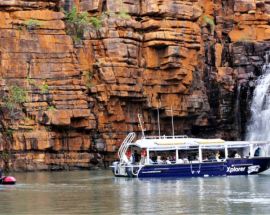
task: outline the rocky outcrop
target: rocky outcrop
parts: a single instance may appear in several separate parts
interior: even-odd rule
[[[218,114],[217,122],[218,133],[226,131],[225,137],[232,139],[243,139],[245,135],[245,130],[247,121],[250,115],[249,110],[250,100],[251,100],[256,78],[261,75],[263,66],[266,60],[265,57],[267,50],[269,50],[268,34],[269,10],[269,2],[265,1],[246,1],[238,1],[218,2],[214,5],[212,14],[215,14],[215,35],[214,42],[208,39],[205,43],[211,57],[215,61],[208,61],[206,82],[210,83],[209,95],[214,96],[210,101],[210,106],[214,108]]]
[[[15,169],[22,168],[31,169],[36,165],[38,169],[41,163],[41,169],[60,164],[71,164],[76,166],[87,167],[92,155],[88,153],[91,145],[91,140],[89,132],[96,127],[96,121],[92,111],[89,107],[89,99],[85,93],[86,88],[82,79],[82,69],[78,60],[72,39],[65,33],[64,13],[55,11],[57,2],[50,2],[6,1],[0,4],[2,9],[0,16],[5,18],[1,19],[0,30],[0,34],[1,44],[0,49],[1,57],[0,61],[1,69],[2,84],[3,88],[13,85],[18,85],[27,90],[28,96],[27,102],[23,104],[24,113],[19,120],[12,122],[11,127],[14,131],[12,148],[15,154],[15,158],[13,164]]]
[[[137,114],[142,114],[147,134],[157,134],[157,108],[161,116],[161,134],[172,134],[170,123],[172,114],[174,118],[175,133],[201,136],[237,139],[244,135],[245,122],[249,115],[248,105],[255,79],[261,72],[261,66],[265,63],[264,55],[269,46],[269,31],[268,27],[270,2],[241,0],[223,1],[200,0],[188,1],[172,0],[168,1],[162,0],[95,0],[62,1],[56,0],[30,1],[5,1],[0,3],[0,81],[1,90],[8,92],[9,86],[18,85],[27,90],[28,100],[23,105],[19,119],[11,122],[7,113],[6,120],[13,132],[11,167],[17,170],[87,168],[97,164],[104,158],[111,159],[126,134],[131,131],[139,132]],[[72,8],[72,3],[81,11],[87,12],[96,22],[84,27],[80,35],[72,35],[61,8]]]

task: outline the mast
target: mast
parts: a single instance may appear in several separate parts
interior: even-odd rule
[[[144,130],[145,130],[143,126],[142,115],[140,114],[138,114],[139,125],[141,129],[142,134],[142,138],[145,138]]]
[[[160,116],[159,111],[160,103],[161,103],[159,99],[157,110],[157,116],[158,120],[157,118],[158,122],[158,126],[159,138],[159,140],[161,136],[160,127]]]
[[[173,112],[172,105],[171,108],[171,118],[172,122],[171,120],[172,126],[172,135],[174,139],[174,125]]]

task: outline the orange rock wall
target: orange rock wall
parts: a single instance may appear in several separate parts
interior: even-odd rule
[[[174,115],[175,133],[193,135],[229,138],[238,138],[242,135],[236,130],[241,128],[234,116],[238,110],[235,102],[237,85],[244,87],[258,75],[259,66],[264,62],[263,55],[268,46],[270,1],[238,0],[223,1],[199,0],[188,1],[182,0],[82,0],[72,1],[46,0],[40,1],[6,0],[0,4],[0,86],[3,91],[7,85],[17,84],[27,89],[29,99],[24,105],[25,111],[20,120],[12,123],[14,142],[12,146],[13,152],[11,167],[16,170],[90,168],[95,161],[104,158],[96,152],[101,151],[107,160],[108,153],[114,153],[128,132],[133,131],[139,132],[137,113],[142,114],[147,134],[158,134],[157,117],[157,107],[161,112],[161,134],[171,134],[171,115]],[[72,3],[81,11],[87,11],[90,16],[99,16],[103,26],[97,29],[91,26],[84,29],[82,41],[76,42],[68,35],[63,13],[59,7],[71,7]],[[33,28],[27,25],[28,20],[36,20],[40,23]],[[131,17],[121,17],[123,11]]]

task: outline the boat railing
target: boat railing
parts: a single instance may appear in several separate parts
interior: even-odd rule
[[[169,136],[163,135],[161,136],[146,136],[142,138],[145,139],[171,139],[184,138],[188,138],[188,136],[187,135],[183,135]]]
[[[133,132],[132,132],[128,134],[122,143],[118,151],[118,156],[120,160],[120,163],[123,158],[123,154],[124,156],[126,152],[129,145],[129,143],[131,143],[135,137],[137,135]]]
[[[238,145],[245,144],[270,144],[270,141],[225,141],[225,142],[228,146],[229,144],[233,145],[240,144]]]

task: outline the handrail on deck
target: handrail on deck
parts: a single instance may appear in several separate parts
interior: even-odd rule
[[[144,139],[169,139],[184,138],[188,138],[188,136],[187,135],[183,135],[169,136],[164,135],[162,136],[145,136]]]
[[[129,145],[135,137],[137,135],[133,132],[132,132],[128,134],[122,143],[118,151],[118,156],[120,160],[120,162],[123,156],[123,154],[125,154],[127,149]]]

